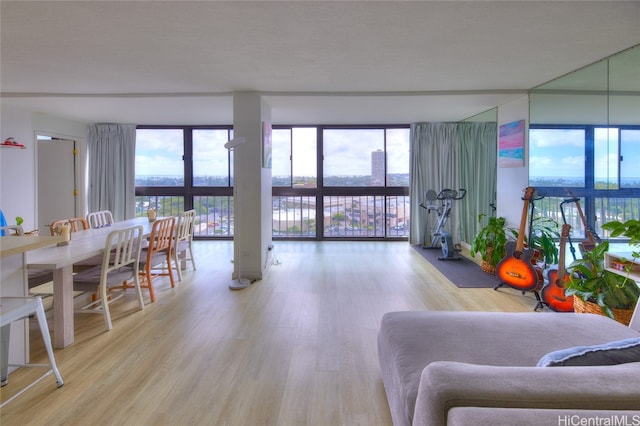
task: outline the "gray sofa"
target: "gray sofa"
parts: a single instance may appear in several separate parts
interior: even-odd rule
[[[577,346],[598,345],[613,341],[640,337],[640,332],[602,316],[587,314],[560,313],[436,312],[392,312],[384,315],[378,337],[378,351],[381,373],[394,425],[425,425],[429,426],[450,425],[546,425],[571,424],[571,420],[595,416],[619,416],[629,424],[640,424],[640,359],[618,365],[543,367],[536,367],[539,360],[550,352]],[[567,422],[558,422],[565,417]]]

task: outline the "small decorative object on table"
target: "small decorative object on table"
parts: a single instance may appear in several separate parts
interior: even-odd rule
[[[149,209],[148,212],[148,216],[149,222],[154,222],[156,219],[156,213],[155,209]]]
[[[71,236],[71,225],[70,221],[65,223],[57,226],[53,229],[55,235],[64,237],[64,241],[58,242],[57,245],[60,246],[68,245],[70,244]]]

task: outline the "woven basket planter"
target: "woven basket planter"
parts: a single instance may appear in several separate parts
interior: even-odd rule
[[[590,302],[585,302],[578,297],[573,297],[574,305],[574,312],[581,313],[590,313],[602,315],[606,315],[598,304]],[[628,326],[631,320],[634,310],[632,309],[612,309],[614,317],[616,321]]]
[[[482,270],[487,273],[493,275],[495,275],[496,271],[496,266],[491,264],[490,262],[483,260],[482,259],[480,265]],[[490,259],[492,256],[493,250],[493,246],[488,246],[486,252],[486,257]]]
[[[487,273],[493,275],[495,275],[496,271],[496,267],[495,266],[490,264],[489,262],[482,260],[480,265],[482,270]]]

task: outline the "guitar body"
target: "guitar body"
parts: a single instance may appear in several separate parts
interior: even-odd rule
[[[553,310],[557,312],[574,312],[573,301],[573,296],[565,296],[565,284],[570,281],[570,276],[566,274],[563,278],[559,278],[557,270],[551,270],[548,274],[548,284],[544,286],[541,292],[542,301]]]
[[[531,291],[538,292],[542,287],[544,281],[541,270],[533,266],[537,263],[537,258],[540,254],[539,251],[525,248],[524,243],[524,233],[526,225],[527,211],[530,199],[532,199],[535,188],[529,186],[525,191],[523,209],[517,241],[514,246],[512,242],[507,243],[506,248],[507,255],[500,261],[496,267],[496,274],[502,283],[522,291]]]
[[[521,252],[516,251],[502,259],[500,263],[496,266],[496,274],[501,281],[509,286],[522,291],[539,291],[543,283],[543,277],[541,271],[533,266],[531,262],[534,254],[532,250],[526,250]]]
[[[548,284],[544,286],[541,293],[542,301],[553,310],[559,312],[573,312],[573,296],[565,296],[565,284],[570,281],[570,275],[566,273],[565,263],[566,249],[566,243],[571,227],[569,224],[563,225],[560,241],[560,251],[558,267],[557,269],[549,271],[548,276]]]

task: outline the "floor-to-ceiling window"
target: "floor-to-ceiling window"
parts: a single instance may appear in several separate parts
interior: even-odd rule
[[[356,239],[407,239],[409,223],[409,126],[274,126],[272,135],[273,149],[273,238]]]
[[[640,126],[564,125],[536,125],[530,127],[529,167],[530,185],[535,187],[539,193],[547,195],[536,204],[542,214],[552,216],[561,223],[565,221],[572,226],[572,237],[585,238],[585,226],[602,237],[601,224],[614,220],[622,221],[640,218]]]
[[[155,209],[160,216],[175,215],[182,210],[195,209],[197,216],[194,236],[199,237],[215,237],[228,238],[233,235],[233,194],[232,153],[224,148],[224,144],[229,140],[232,132],[230,127],[182,127],[140,126],[137,131],[136,150],[136,215],[146,215],[149,209]]]
[[[360,239],[407,239],[409,225],[409,126],[274,126],[272,133],[272,230],[274,238],[319,239],[339,238]],[[233,152],[225,149],[224,145],[232,136],[232,127],[140,126],[137,131],[136,154],[136,203],[138,215],[146,215],[149,209],[155,209],[160,216],[173,215],[184,209],[195,209],[197,214],[195,236],[199,238],[229,238],[233,236]]]

